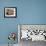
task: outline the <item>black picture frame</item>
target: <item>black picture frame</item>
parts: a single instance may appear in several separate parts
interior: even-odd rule
[[[17,16],[17,7],[5,7],[4,10],[4,18],[16,18]]]

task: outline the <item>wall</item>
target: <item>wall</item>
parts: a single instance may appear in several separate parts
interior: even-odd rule
[[[8,37],[9,32],[16,32],[17,33],[18,32],[17,28],[17,24],[46,24],[46,0],[0,0],[0,44],[7,44],[8,42],[7,35]],[[4,18],[4,7],[9,7],[9,6],[13,7],[17,7],[17,18]],[[16,42],[17,44],[17,39]]]

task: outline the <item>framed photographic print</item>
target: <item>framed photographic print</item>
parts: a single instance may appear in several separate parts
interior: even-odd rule
[[[17,8],[15,7],[5,7],[4,10],[4,18],[16,18],[17,16]]]

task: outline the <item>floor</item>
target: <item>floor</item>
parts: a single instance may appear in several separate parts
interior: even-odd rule
[[[0,44],[0,46],[8,46],[8,44]],[[15,45],[9,45],[12,46],[18,46],[18,44],[13,44]]]
[[[44,41],[36,41],[32,42],[31,40],[25,41],[26,40],[21,40],[20,45],[21,46],[46,46],[46,42]]]
[[[46,42],[44,41],[36,41],[32,42],[31,40],[25,41],[26,40],[21,40],[19,44],[15,44],[12,46],[46,46]],[[8,46],[8,44],[0,44],[0,46]],[[11,46],[11,45],[10,44],[10,46]]]

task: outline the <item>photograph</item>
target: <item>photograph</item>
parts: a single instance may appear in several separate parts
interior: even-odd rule
[[[17,8],[15,7],[5,7],[4,10],[4,18],[16,18],[17,16]]]

